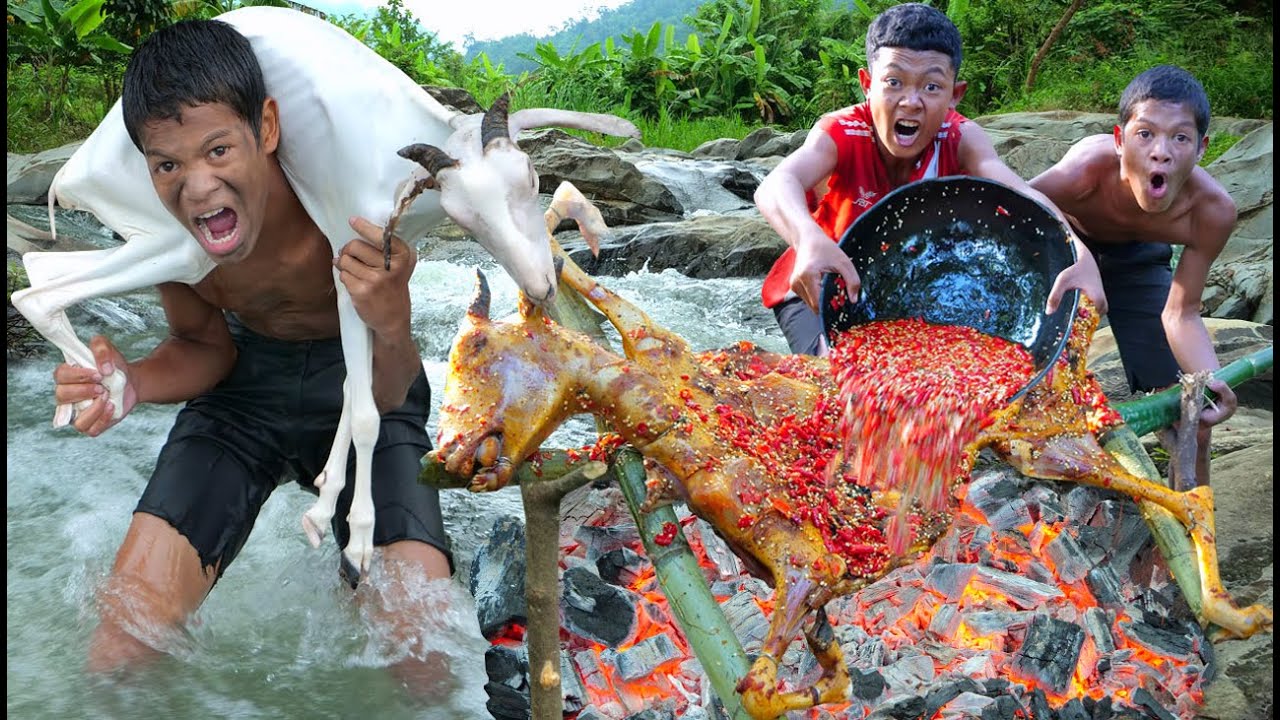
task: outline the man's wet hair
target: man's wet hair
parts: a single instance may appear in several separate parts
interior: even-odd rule
[[[891,7],[875,17],[868,28],[865,39],[866,61],[869,68],[874,61],[876,52],[883,48],[897,48],[916,51],[934,51],[942,53],[950,57],[954,74],[958,75],[962,60],[961,37],[957,27],[944,13],[924,3],[908,3]]]
[[[1183,104],[1193,113],[1199,137],[1203,138],[1207,134],[1210,120],[1210,106],[1204,87],[1191,73],[1182,68],[1172,65],[1158,65],[1141,73],[1132,80],[1121,95],[1119,106],[1119,120],[1122,127],[1131,119],[1136,105],[1147,100],[1165,101]]]
[[[255,138],[259,143],[263,104],[266,98],[265,84],[260,66],[248,40],[230,24],[216,20],[184,20],[155,32],[139,45],[130,58],[123,80],[122,108],[125,127],[135,145],[142,151],[141,132],[146,123],[157,120],[180,120],[184,108],[204,104],[225,104],[250,125]]]

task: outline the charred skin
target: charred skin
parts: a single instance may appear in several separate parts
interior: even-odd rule
[[[786,498],[784,488],[755,458],[725,447],[705,409],[722,403],[766,421],[813,405],[836,391],[825,359],[760,352],[748,342],[714,353],[693,354],[683,339],[654,323],[645,313],[595,282],[560,252],[565,261],[560,278],[605,314],[623,338],[626,361],[583,335],[552,323],[528,302],[522,302],[519,321],[496,323],[473,304],[450,355],[437,454],[451,472],[473,477],[472,490],[496,489],[567,417],[584,412],[608,419],[621,436],[675,480],[691,511],[711,524],[750,568],[775,586],[775,610],[762,652],[738,687],[745,708],[757,719],[846,699],[849,679],[838,643],[824,640],[825,604],[833,597],[853,592],[898,566],[914,561],[941,534],[946,516],[918,529],[919,540],[907,553],[872,572],[860,573],[829,551],[818,529],[759,503],[748,509],[741,500],[744,493]],[[1220,586],[1213,535],[1212,494],[1207,487],[1182,494],[1130,475],[1097,444],[1096,433],[1120,421],[1084,364],[1098,315],[1086,301],[1076,317],[1066,352],[1046,378],[1019,400],[993,414],[986,429],[966,449],[966,471],[981,448],[988,446],[1026,475],[1105,487],[1167,508],[1187,527],[1199,557],[1205,595],[1204,618],[1240,637],[1271,628],[1271,612],[1261,605],[1239,610]],[[825,674],[810,688],[786,693],[778,688],[777,659],[802,628]],[[882,492],[876,502],[888,508],[896,503],[896,492]]]

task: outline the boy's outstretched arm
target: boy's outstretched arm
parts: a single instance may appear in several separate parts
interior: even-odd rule
[[[755,201],[763,217],[795,251],[796,257],[791,279],[791,289],[816,313],[820,313],[822,274],[836,273],[843,277],[851,301],[856,301],[861,282],[851,261],[813,219],[806,198],[806,192],[828,178],[836,167],[838,148],[823,128],[813,127],[803,145],[777,165],[761,183],[754,194]]]
[[[1056,310],[1065,292],[1071,289],[1079,289],[1094,303],[1100,314],[1106,314],[1107,304],[1098,268],[1092,254],[1074,232],[1062,211],[1043,193],[1037,190],[1006,165],[999,157],[989,137],[981,127],[970,121],[961,125],[963,134],[959,150],[961,165],[969,174],[998,181],[1044,204],[1062,223],[1076,249],[1077,261],[1058,275],[1050,291],[1045,310],[1048,314]]]

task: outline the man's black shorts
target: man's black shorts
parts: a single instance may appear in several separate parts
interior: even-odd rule
[[[310,492],[317,493],[312,483],[328,458],[342,406],[345,371],[340,340],[289,342],[258,335],[227,313],[228,324],[240,354],[230,374],[211,391],[188,402],[179,413],[136,510],[166,520],[193,544],[204,568],[216,567],[219,578],[242,548],[267,497],[279,485],[293,479]],[[417,482],[421,458],[431,448],[426,428],[431,393],[425,373],[420,372],[401,407],[383,415],[373,460],[374,544],[380,546],[402,540],[419,540],[440,549],[453,565],[450,543],[443,526],[437,490]],[[348,456],[348,480],[338,499],[331,530],[340,548],[350,539],[346,519],[353,496],[355,449]]]
[[[1163,243],[1137,242],[1118,244],[1094,242],[1080,235],[1096,258],[1108,304],[1107,318],[1112,330],[1131,392],[1162,389],[1176,382],[1180,369],[1168,343],[1161,317],[1172,283],[1172,246]]]

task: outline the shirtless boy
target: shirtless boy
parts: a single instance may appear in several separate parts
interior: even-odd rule
[[[1139,74],[1123,92],[1119,105],[1119,123],[1111,133],[1082,138],[1053,166],[1030,182],[1059,206],[1096,257],[1110,306],[1107,314],[1131,391],[1152,391],[1177,383],[1179,370],[1189,373],[1220,368],[1201,314],[1202,294],[1211,264],[1223,249],[1236,221],[1236,205],[1223,187],[1198,164],[1208,144],[1209,104],[1203,87],[1189,72],[1175,66],[1161,65]],[[1196,477],[1199,484],[1208,484],[1210,429],[1236,412],[1237,398],[1227,383],[1214,379],[1208,385],[1219,397],[1200,415]],[[1183,247],[1175,269],[1170,269],[1173,246]]]
[[[276,100],[266,95],[262,74],[249,42],[232,27],[219,21],[188,21],[157,31],[136,49],[125,73],[122,103],[126,128],[146,159],[158,198],[216,263],[215,270],[194,286],[169,282],[158,287],[170,335],[145,357],[129,361],[101,335],[90,342],[98,369],[59,365],[54,372],[57,403],[95,400],[73,420],[78,431],[96,437],[117,422],[100,380],[118,367],[127,370],[124,416],[139,403],[187,403],[179,412],[99,596],[100,623],[91,642],[89,668],[111,671],[157,655],[155,638],[139,637],[139,629],[178,628],[194,613],[240,551],[264,502],[276,486],[292,476],[307,490],[327,459],[342,405],[345,372],[332,270],[335,266],[373,337],[374,394],[382,420],[373,462],[376,543],[391,578],[448,578],[452,561],[435,490],[417,483],[420,459],[431,447],[426,430],[431,392],[410,329],[408,281],[417,257],[399,238],[393,239],[390,271],[383,269],[381,228],[360,217],[350,220],[356,237],[337,256],[290,186],[275,155],[281,132]],[[339,500],[332,533],[340,547],[348,541],[347,517],[354,483],[349,481]],[[413,609],[402,600],[387,602],[386,620],[399,632],[413,632]],[[413,674],[431,663],[427,658],[412,658],[396,669]]]

